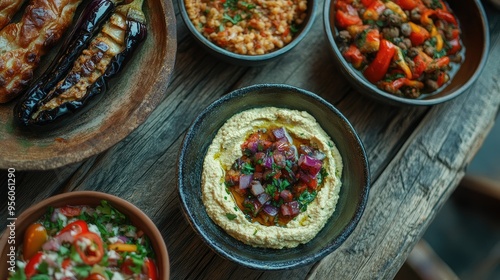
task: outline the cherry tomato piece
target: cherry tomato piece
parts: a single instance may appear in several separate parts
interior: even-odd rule
[[[158,277],[158,271],[156,266],[153,260],[149,258],[146,258],[144,263],[143,272],[147,275],[148,279],[149,280],[156,280]]]
[[[60,212],[67,217],[72,217],[79,216],[81,213],[81,209],[80,207],[70,206],[67,206],[60,208]]]
[[[31,259],[38,251],[40,251],[43,245],[48,239],[47,231],[44,226],[38,223],[30,225],[27,229],[24,236],[23,249],[23,256],[25,260]]]

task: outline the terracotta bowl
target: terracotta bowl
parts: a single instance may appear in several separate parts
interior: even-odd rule
[[[18,249],[22,244],[24,233],[28,226],[32,224],[42,217],[49,206],[56,207],[60,207],[68,205],[82,205],[99,206],[101,200],[107,200],[110,204],[129,218],[133,225],[140,229],[149,237],[156,256],[156,263],[159,270],[159,279],[169,279],[170,273],[170,267],[168,253],[163,237],[155,225],[148,216],[135,206],[128,201],[112,195],[100,192],[90,191],[76,191],[57,195],[46,199],[32,206],[18,216],[15,222],[15,243]],[[7,229],[0,239],[0,250],[1,254],[0,259],[2,267],[7,263],[8,259],[9,248],[8,239],[9,229]],[[0,274],[0,279],[6,279],[8,275],[8,270],[1,269]]]
[[[465,58],[458,70],[449,83],[435,93],[421,98],[415,99],[400,97],[381,90],[371,83],[343,57],[335,41],[338,31],[335,25],[335,0],[326,0],[324,8],[324,22],[325,30],[334,59],[335,63],[353,87],[363,94],[380,101],[395,105],[432,105],[444,102],[457,97],[465,91],[473,84],[480,74],[486,62],[488,55],[490,40],[487,18],[484,10],[479,0],[447,1],[450,7],[455,14],[459,22],[462,32],[461,37],[465,51]]]
[[[189,129],[183,141],[178,164],[178,190],[183,212],[195,231],[210,248],[223,257],[246,267],[263,270],[291,269],[316,262],[339,247],[348,237],[356,226],[364,210],[368,197],[370,178],[367,158],[362,144],[355,131],[346,118],[334,107],[316,94],[287,85],[274,85],[262,84],[236,90],[217,100],[200,113]],[[266,106],[272,106],[306,111],[311,113],[336,144],[343,159],[344,166],[339,200],[334,213],[325,226],[314,239],[307,243],[294,248],[277,250],[253,247],[245,244],[229,235],[209,218],[202,201],[201,186],[201,179],[204,157],[211,142],[218,130],[231,116],[244,110]]]
[[[107,92],[93,100],[86,110],[68,118],[56,126],[34,131],[27,131],[16,126],[13,121],[13,108],[18,98],[6,104],[0,104],[0,145],[2,149],[0,156],[0,169],[6,169],[12,167],[18,170],[45,170],[59,167],[80,161],[100,153],[122,140],[147,119],[165,95],[173,69],[176,55],[176,25],[174,9],[171,0],[145,0],[143,7],[147,20],[148,35],[145,41],[140,45],[124,68],[110,83]],[[52,60],[59,46],[58,44],[47,56],[42,58],[40,67],[34,74],[39,76]]]
[[[186,8],[184,0],[178,0],[178,4],[182,18],[187,27],[195,39],[207,52],[221,60],[235,65],[248,66],[252,66],[261,65],[281,57],[292,49],[304,38],[311,28],[315,20],[317,8],[317,0],[309,0],[307,9],[308,13],[304,23],[299,31],[291,42],[282,48],[267,54],[259,55],[244,55],[233,53],[222,48],[213,43],[205,37],[197,30],[187,14]]]

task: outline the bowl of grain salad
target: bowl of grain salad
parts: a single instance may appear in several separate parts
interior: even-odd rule
[[[264,64],[284,54],[293,48],[304,38],[314,22],[317,7],[316,0],[275,0],[271,1],[255,0],[178,0],[182,18],[196,40],[210,53],[223,61],[238,65],[251,66]]]

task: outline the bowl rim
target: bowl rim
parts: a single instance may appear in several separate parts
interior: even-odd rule
[[[181,148],[178,162],[177,177],[177,184],[180,203],[184,214],[189,223],[198,235],[202,237],[203,242],[209,246],[217,254],[238,264],[252,269],[267,270],[276,270],[291,269],[306,265],[320,260],[337,249],[347,239],[357,226],[367,205],[371,183],[371,177],[369,167],[368,158],[363,144],[359,136],[345,116],[334,106],[318,95],[306,90],[285,84],[257,84],[234,90],[214,101],[201,112],[192,123],[185,135]],[[189,146],[201,121],[215,108],[222,106],[232,99],[240,97],[253,92],[258,92],[267,89],[278,89],[295,92],[318,101],[338,117],[347,128],[355,141],[363,168],[363,186],[360,195],[360,202],[356,207],[354,214],[347,224],[341,231],[338,236],[319,251],[300,259],[295,263],[284,261],[262,264],[257,261],[250,259],[243,260],[214,243],[208,242],[211,237],[202,230],[202,225],[198,224],[193,211],[187,207],[187,197],[183,191],[184,187],[183,181],[184,173],[183,166],[185,153]],[[279,249],[257,248],[257,250],[277,250]],[[205,155],[206,151],[200,151]],[[243,243],[243,246],[250,246]]]
[[[232,61],[239,61],[248,63],[268,61],[281,55],[291,50],[302,41],[304,37],[308,34],[314,23],[318,9],[318,0],[307,0],[312,2],[312,9],[310,13],[309,19],[303,27],[298,35],[289,43],[283,47],[272,52],[261,55],[247,55],[234,53],[216,45],[201,34],[194,26],[187,13],[187,12],[184,0],[178,0],[178,4],[181,16],[185,24],[191,33],[200,43],[211,51],[228,58]]]
[[[475,4],[481,16],[481,20],[484,39],[484,44],[482,50],[483,54],[479,63],[473,74],[461,87],[449,94],[444,96],[432,99],[414,99],[397,96],[381,90],[372,84],[359,74],[361,73],[354,69],[345,59],[340,52],[333,36],[332,27],[330,24],[330,15],[331,5],[333,5],[335,0],[325,0],[323,12],[323,19],[324,29],[331,49],[335,53],[334,58],[344,74],[348,76],[348,79],[360,83],[355,86],[365,91],[373,91],[374,93],[367,94],[374,99],[378,97],[370,95],[376,94],[380,95],[384,100],[394,104],[426,106],[435,105],[456,98],[469,88],[477,79],[483,70],[489,55],[490,41],[490,37],[488,21],[484,8],[479,0],[472,0]]]
[[[96,191],[72,191],[51,196],[38,202],[24,210],[21,214],[14,219],[16,226],[16,231],[19,223],[23,221],[28,217],[35,214],[39,219],[45,212],[47,207],[56,204],[63,203],[67,199],[77,197],[86,197],[94,199],[111,201],[113,207],[114,207],[121,211],[120,209],[127,209],[127,212],[135,213],[135,218],[141,220],[154,236],[159,237],[154,239],[150,236],[148,236],[151,241],[155,255],[163,255],[161,264],[158,259],[155,260],[158,267],[163,269],[165,274],[164,279],[170,279],[170,265],[168,253],[164,239],[159,230],[150,218],[139,208],[130,202],[117,196],[102,192]],[[0,238],[0,253],[4,252],[8,244],[8,236],[5,231]],[[5,256],[5,255],[0,257],[2,260]],[[16,232],[16,234],[22,234],[17,232]]]

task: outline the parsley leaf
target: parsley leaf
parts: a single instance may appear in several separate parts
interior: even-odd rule
[[[226,13],[224,13],[223,16],[223,22],[227,22],[228,21],[235,25],[242,20],[242,18],[240,14],[237,14],[233,17],[230,16]]]
[[[231,213],[226,213],[226,217],[230,220],[234,220],[237,216],[235,214]]]

